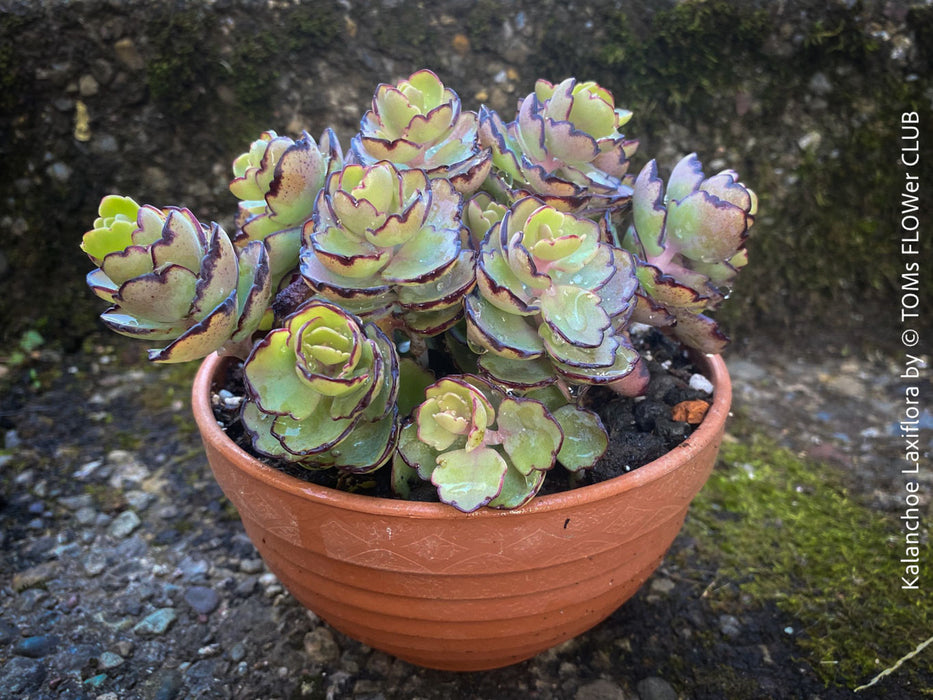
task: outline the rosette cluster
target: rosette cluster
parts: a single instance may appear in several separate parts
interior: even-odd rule
[[[406,470],[412,470],[423,480],[429,480],[436,488],[440,500],[468,513],[484,505],[497,508],[515,508],[527,502],[540,490],[547,473],[558,461],[572,471],[593,467],[608,446],[606,431],[596,414],[566,403],[557,392],[537,391],[535,397],[513,398],[480,376],[468,375],[449,375],[426,388],[424,400],[415,410],[401,432],[397,459],[393,465],[393,481],[398,482]]]
[[[399,360],[395,347],[375,325],[363,322],[339,307],[320,300],[309,300],[285,319],[283,327],[272,330],[257,344],[243,366],[248,398],[242,412],[242,420],[258,453],[299,463],[308,468],[335,467],[353,473],[365,473],[380,467],[391,455],[397,440],[397,407]]]
[[[312,216],[315,201],[329,174],[343,167],[343,156],[337,137],[331,129],[326,129],[318,143],[305,131],[297,141],[270,131],[264,132],[251,146],[249,151],[239,156],[233,163],[234,178],[230,184],[230,190],[239,200],[237,219],[238,234],[235,242],[239,245],[259,239],[265,242],[270,255],[272,276],[276,284],[297,266],[302,227]]]
[[[757,211],[757,195],[739,181],[736,171],[726,170],[706,179],[696,154],[689,154],[673,168],[666,190],[655,161],[648,162],[635,181],[632,222],[621,243],[635,255],[640,286],[636,320],[659,326],[669,326],[672,333],[685,344],[708,353],[720,353],[729,341],[715,321],[702,312],[717,309],[728,295],[737,273],[748,261],[745,242]]]
[[[318,198],[314,219],[305,226],[301,265],[301,273],[315,291],[366,318],[379,322],[384,328],[399,327],[413,335],[432,336],[451,326],[462,314],[462,297],[475,285],[474,253],[464,242],[467,237],[461,221],[462,198],[447,180],[429,180],[422,170],[399,170],[391,163],[381,162],[371,166],[349,165],[331,176]]]
[[[395,85],[380,84],[372,100],[372,109],[366,112],[361,121],[359,134],[352,141],[352,153],[357,162],[368,165],[381,161],[391,161],[400,169],[422,169],[432,179],[447,179],[460,193],[469,194],[477,190],[486,178],[491,168],[490,150],[481,147],[478,138],[478,121],[476,113],[463,110],[458,94],[447,88],[431,70],[420,70]]]
[[[181,362],[204,357],[228,343],[246,340],[255,331],[271,298],[271,289],[268,260],[263,243],[251,243],[237,251],[219,224],[202,225],[188,209],[172,207],[158,209],[150,205],[141,206],[128,197],[110,195],[103,198],[93,228],[83,235],[81,248],[98,267],[87,275],[87,283],[97,296],[113,304],[100,318],[114,332],[133,337],[170,342],[165,348],[149,350],[149,359],[160,362]]]
[[[631,188],[625,181],[630,159],[638,147],[637,141],[627,139],[618,131],[631,117],[631,112],[616,107],[611,93],[593,82],[579,82],[571,78],[556,85],[544,80],[536,81],[535,92],[520,101],[516,120],[506,125],[498,114],[484,106],[480,111],[480,141],[492,149],[494,169],[490,182],[512,200],[533,194],[561,211],[591,214],[624,205],[631,196]]]
[[[623,380],[635,367],[639,358],[629,341],[624,325],[634,309],[637,284],[631,254],[600,241],[600,227],[591,220],[560,211],[530,196],[515,203],[500,222],[493,224],[482,244],[477,267],[477,288],[465,301],[469,341],[480,355],[479,368],[500,383],[520,389],[546,385],[558,375],[572,383],[609,384]]]

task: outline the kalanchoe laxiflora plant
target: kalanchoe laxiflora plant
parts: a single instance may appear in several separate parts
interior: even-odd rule
[[[477,113],[462,110],[460,99],[454,91],[446,87],[432,71],[421,69],[396,85],[381,84],[377,89],[370,109],[361,120],[360,131],[352,140],[352,152],[355,159],[364,165],[388,160],[401,169],[421,169],[431,178],[448,180],[459,192],[467,194],[475,192],[489,175],[491,164],[491,153],[479,145]]]
[[[631,197],[631,189],[625,180],[630,160],[639,142],[625,138],[618,130],[631,119],[631,112],[615,107],[613,97],[607,90],[592,82],[579,82],[571,77],[555,86],[546,80],[537,81],[534,92],[520,102],[517,118],[507,125],[494,111],[484,107],[480,112],[480,142],[492,149],[494,166],[490,186],[505,192],[512,200],[531,194],[562,210],[591,213],[621,206]]]
[[[694,154],[675,166],[666,189],[652,160],[635,180],[627,172],[638,143],[619,132],[631,117],[603,87],[587,81],[537,82],[510,122],[485,106],[471,113],[434,73],[423,69],[394,85],[380,84],[345,160],[337,136],[327,128],[318,143],[304,132],[295,140],[268,130],[234,161],[231,191],[240,200],[233,242],[218,224],[202,225],[187,208],[140,206],[130,198],[108,195],[81,246],[98,268],[87,276],[93,292],[113,305],[101,316],[106,325],[123,334],[168,342],[149,356],[157,362],[187,361],[218,351],[241,359],[246,396],[239,419],[257,454],[316,470],[332,468],[351,475],[390,469],[388,481],[402,498],[415,483],[430,482],[440,500],[462,510],[518,507],[532,499],[558,464],[572,483],[599,461],[609,441],[598,416],[584,407],[585,387],[599,384],[627,396],[643,392],[648,374],[629,336],[633,322],[646,323],[705,353],[721,351],[726,338],[706,313],[720,306],[747,256],[744,246],[758,200],[731,169],[706,179]]]
[[[80,248],[100,267],[88,274],[87,282],[95,294],[114,305],[100,317],[107,326],[120,334],[157,341],[170,341],[165,348],[150,350],[150,360],[166,362],[182,362],[204,357],[229,342],[239,342],[248,339],[258,326],[271,299],[271,287],[267,251],[261,243],[252,243],[237,251],[219,224],[204,227],[189,210],[172,207],[161,210],[149,205],[140,206],[130,198],[111,195],[103,198],[94,227],[84,235]]]
[[[716,322],[702,312],[718,308],[730,292],[739,269],[747,264],[748,256],[744,244],[757,211],[757,195],[739,181],[737,173],[727,169],[706,179],[696,154],[690,154],[681,160],[672,171],[666,193],[654,160],[645,165],[635,182],[632,221],[621,244],[633,253],[638,261],[637,274],[640,285],[637,319],[655,325],[669,325],[674,335],[689,346],[711,353],[721,353],[728,341]]]
[[[263,241],[269,253],[272,279],[277,286],[283,277],[295,269],[298,259],[303,224],[312,216],[315,198],[325,182],[327,175],[343,167],[343,156],[337,137],[331,129],[326,129],[318,145],[306,132],[296,141],[272,131],[265,132],[251,145],[250,150],[237,158],[233,164],[234,178],[230,184],[230,190],[240,201],[237,214],[238,234],[235,241],[238,245],[245,245],[250,241]]]
[[[257,343],[243,366],[248,398],[241,418],[256,450],[264,455],[297,461],[311,468],[338,467],[347,471],[364,473],[378,467],[390,456],[396,440],[397,426],[395,402],[398,390],[399,360],[395,347],[375,325],[361,323],[359,319],[339,307],[320,300],[309,300]]]
[[[447,180],[429,180],[423,171],[415,169],[398,170],[392,163],[382,161],[371,166],[349,165],[331,176],[317,198],[314,218],[305,227],[300,270],[312,289],[365,317],[381,321],[386,329],[396,326],[418,335],[437,335],[461,317],[461,297],[474,285],[474,253],[466,243],[461,220],[462,198]]]

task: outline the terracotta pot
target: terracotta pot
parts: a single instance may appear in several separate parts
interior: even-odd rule
[[[193,385],[193,408],[214,476],[238,511],[246,531],[268,566],[296,599],[346,635],[415,664],[431,668],[464,671],[497,668],[527,659],[596,625],[629,598],[655,570],[680,529],[690,502],[711,474],[732,398],[726,364],[718,357],[700,357],[700,365],[715,387],[715,400],[702,424],[681,446],[638,470],[608,481],[559,494],[540,497],[515,512],[484,509],[467,515],[443,504],[399,501],[346,493],[306,483],[262,464],[230,441],[212,416],[210,390],[225,363],[214,354],[203,362]]]

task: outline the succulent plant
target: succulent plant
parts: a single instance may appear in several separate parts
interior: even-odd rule
[[[299,463],[310,468],[336,467],[352,473],[366,473],[380,466],[391,456],[397,437],[397,402],[399,361],[395,347],[374,324],[364,323],[338,306],[319,300],[309,300],[285,320],[283,327],[272,330],[256,345],[244,364],[248,401],[243,405],[242,420],[258,453]]]
[[[631,117],[631,112],[616,107],[611,93],[593,82],[579,82],[570,77],[556,85],[544,80],[536,81],[534,92],[520,101],[516,120],[506,125],[494,111],[484,107],[479,112],[481,144],[492,148],[494,172],[487,187],[500,191],[513,200],[526,195],[534,195],[562,211],[593,213],[624,205],[631,196],[631,189],[625,181],[629,160],[637,148],[637,141],[627,139],[618,131]]]
[[[360,132],[352,141],[352,152],[357,162],[368,166],[379,161],[391,161],[400,169],[422,169],[430,179],[446,179],[461,193],[470,194],[480,187],[489,173],[491,166],[490,152],[479,145],[477,129],[478,122],[476,113],[462,110],[460,99],[454,91],[445,86],[431,70],[420,70],[395,85],[382,84],[378,86],[372,102],[372,107],[361,120]]]
[[[465,301],[469,340],[483,353],[479,359],[479,368],[497,381],[519,389],[550,384],[558,375],[573,383],[608,384],[622,380],[634,370],[639,358],[628,339],[624,325],[634,308],[637,283],[630,254],[600,241],[600,226],[591,220],[562,212],[531,196],[515,202],[500,222],[492,225],[482,244],[477,269],[477,289]]]
[[[446,329],[462,315],[462,297],[474,284],[474,252],[464,245],[466,234],[461,222],[461,197],[447,180],[429,180],[422,170],[399,170],[390,162],[381,162],[371,166],[349,165],[331,176],[318,198],[314,219],[305,228],[300,271],[315,291],[364,317],[380,322],[384,328],[400,327],[413,334],[434,335]]]
[[[149,205],[141,206],[129,197],[110,195],[102,199],[93,228],[83,235],[81,248],[99,267],[87,275],[87,283],[96,295],[114,305],[100,317],[108,327],[123,335],[171,342],[161,350],[149,350],[150,360],[161,362],[181,362],[204,357],[227,343],[247,340],[259,324],[270,301],[271,289],[267,256],[263,243],[252,243],[237,251],[221,227],[214,222],[209,228],[202,225],[188,209],[169,207],[161,210]]]
[[[319,145],[306,132],[296,141],[272,131],[264,132],[251,146],[249,151],[239,156],[233,163],[234,178],[230,184],[230,190],[240,200],[237,219],[238,231],[237,244],[258,240],[265,241],[270,256],[272,277],[276,284],[297,266],[302,226],[312,215],[315,201],[329,174],[343,167],[343,156],[337,137],[330,128],[323,132]]]
[[[552,413],[545,402],[534,398],[509,396],[486,380],[474,375],[450,375],[427,387],[424,402],[420,404],[402,430],[397,461],[392,465],[395,472],[413,470],[421,479],[428,480],[436,487],[439,499],[467,513],[485,505],[496,508],[515,508],[529,501],[541,488],[547,471],[559,460],[573,472],[593,466],[608,445],[604,428],[595,414],[565,403],[559,394],[541,397],[558,408]],[[563,428],[573,429],[574,433],[568,440]]]
[[[745,241],[757,211],[757,195],[738,180],[738,174],[728,169],[706,179],[696,154],[690,154],[678,162],[671,174],[666,190],[653,160],[644,167],[635,181],[633,203],[633,221],[620,244],[635,255],[640,286],[636,320],[667,327],[683,343],[709,353],[720,353],[729,341],[716,322],[702,312],[717,309],[729,293],[738,270],[748,262]]]
[[[106,196],[81,246],[98,267],[86,278],[93,292],[113,305],[100,317],[113,331],[169,343],[149,358],[166,362],[198,359],[215,350],[241,359],[246,397],[238,417],[257,455],[315,468],[363,475],[391,462],[390,484],[400,496],[422,479],[432,482],[441,501],[467,512],[483,507],[516,508],[532,499],[557,463],[578,482],[608,448],[608,434],[596,414],[583,408],[586,385],[601,384],[628,396],[643,392],[649,375],[629,336],[632,321],[650,323],[703,352],[719,352],[727,340],[707,312],[720,306],[747,257],[744,243],[756,215],[757,198],[729,169],[707,179],[695,154],[676,164],[666,189],[652,160],[635,179],[627,171],[638,143],[619,132],[631,117],[599,84],[569,78],[556,84],[540,79],[508,124],[485,105],[476,113],[463,110],[458,96],[431,71],[421,70],[394,85],[380,84],[345,160],[334,132],[326,128],[318,143],[304,131],[296,140],[267,130],[234,163],[230,191],[239,199],[234,241],[216,223],[204,227],[187,208],[142,206],[127,197]]]

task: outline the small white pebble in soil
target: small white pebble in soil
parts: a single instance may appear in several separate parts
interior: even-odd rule
[[[707,394],[712,394],[714,388],[711,382],[706,377],[698,373],[692,375],[689,382],[690,388],[699,391],[701,391]]]

